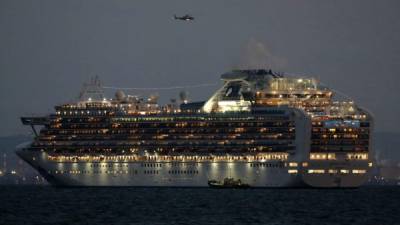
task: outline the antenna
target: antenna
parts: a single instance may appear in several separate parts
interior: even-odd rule
[[[180,101],[185,104],[188,102],[188,92],[186,91],[182,91],[179,93]]]
[[[93,77],[92,76],[89,83],[85,82],[82,87],[81,91],[79,95],[79,99],[83,101],[90,100],[96,100],[100,101],[103,100],[104,96],[104,92],[103,87],[98,75],[97,75]]]

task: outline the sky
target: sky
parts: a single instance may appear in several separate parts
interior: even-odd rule
[[[283,72],[318,78],[324,84],[349,96],[359,105],[371,111],[375,117],[375,129],[380,132],[397,132],[400,124],[400,19],[400,0],[350,0],[323,1],[287,0],[273,1],[231,0],[227,1],[205,0],[200,1],[182,0],[159,1],[105,0],[70,0],[66,1],[52,0],[0,0],[0,136],[29,133],[29,129],[20,125],[19,117],[25,115],[38,115],[52,113],[54,105],[71,101],[77,98],[82,84],[96,74],[106,86],[126,87],[165,87],[215,83],[220,81],[220,74],[236,68],[268,67]],[[219,85],[188,89],[190,99],[194,101],[207,99]],[[177,98],[179,90],[158,91],[162,101],[166,102],[171,98]],[[188,22],[173,20],[173,14],[182,15],[188,13],[195,17],[195,21]],[[128,94],[145,95],[150,93],[129,90]],[[107,90],[108,97],[113,97],[115,91]]]

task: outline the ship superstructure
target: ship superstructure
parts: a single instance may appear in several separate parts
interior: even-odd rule
[[[368,171],[372,164],[371,137],[372,116],[366,111],[360,108],[351,100],[334,101],[335,92],[319,84],[318,80],[311,78],[285,77],[270,70],[236,70],[222,75],[223,85],[207,101],[189,103],[184,98],[179,106],[176,102],[162,106],[158,105],[156,96],[151,96],[147,99],[126,95],[118,90],[114,99],[106,99],[103,94],[101,84],[97,79],[86,85],[77,102],[55,106],[55,113],[44,117],[22,117],[23,124],[32,126],[41,125],[42,129],[31,144],[17,153],[41,173],[50,183],[59,185],[120,186],[207,186],[209,180],[239,179],[253,187],[284,187],[301,186],[324,187],[357,187],[367,179]]]

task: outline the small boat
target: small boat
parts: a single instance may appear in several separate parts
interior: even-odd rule
[[[214,188],[248,188],[251,186],[247,184],[242,182],[240,179],[235,180],[234,178],[226,178],[221,182],[222,181],[213,180],[209,180],[208,183],[209,187]]]

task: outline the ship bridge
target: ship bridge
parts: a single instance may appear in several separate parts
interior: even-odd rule
[[[35,126],[42,126],[49,125],[50,123],[49,117],[45,116],[31,116],[27,117],[21,117],[21,122],[22,120],[23,125],[27,125],[31,126],[32,129],[36,137],[37,135],[37,130],[36,132]]]
[[[21,117],[21,122],[22,120],[23,125],[46,125],[50,122],[48,117],[44,116],[34,116],[36,117],[30,116],[32,117]]]
[[[267,89],[271,89],[271,84],[276,80],[285,80],[282,73],[273,72],[272,70],[258,69],[253,70],[235,70],[222,74],[221,78],[224,82],[223,86],[218,90],[214,94],[206,103],[202,109],[206,112],[210,112],[215,111],[219,112],[232,111],[250,111],[251,106],[255,104],[256,102],[257,93]]]

